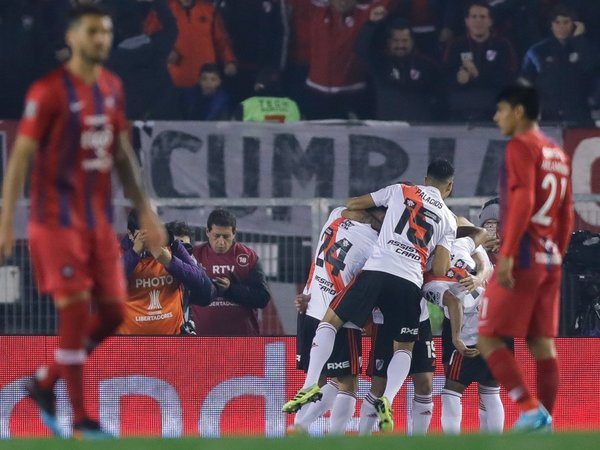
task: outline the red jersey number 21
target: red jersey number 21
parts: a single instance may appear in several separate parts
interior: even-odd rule
[[[543,204],[536,213],[532,216],[531,221],[534,223],[544,226],[550,226],[552,222],[552,217],[548,215],[548,213],[552,207],[556,199],[559,187],[557,177],[554,173],[547,173],[543,178],[541,186],[545,191],[548,191],[548,196]],[[560,201],[563,200],[566,192],[567,184],[567,178],[563,177],[560,177]]]

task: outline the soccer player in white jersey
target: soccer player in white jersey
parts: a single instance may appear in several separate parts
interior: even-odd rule
[[[373,208],[368,211],[350,211],[341,207],[333,210],[323,228],[304,291],[295,301],[299,307],[297,339],[297,368],[304,371],[308,370],[311,346],[317,327],[334,297],[338,292],[342,291],[361,269],[373,250],[385,213],[385,208]],[[330,434],[343,434],[350,419],[354,414],[360,367],[361,343],[361,333],[359,327],[345,327],[337,334],[332,355],[328,360],[319,379],[319,384],[323,398],[297,412],[293,428],[288,432],[306,432],[313,421],[331,409]],[[333,378],[326,384],[327,377]]]
[[[394,430],[391,405],[409,372],[413,346],[418,334],[423,273],[429,263],[435,275],[444,275],[450,267],[450,249],[456,233],[456,223],[454,217],[443,201],[450,194],[453,185],[454,169],[451,163],[445,160],[435,160],[429,165],[424,186],[399,184],[389,186],[373,193],[350,199],[346,207],[351,210],[367,209],[376,206],[384,206],[388,208],[375,248],[365,264],[363,270],[331,304],[323,320],[318,327],[312,344],[309,367],[304,385],[294,398],[283,406],[283,411],[292,410],[320,395],[318,380],[322,369],[331,354],[337,331],[348,321],[362,328],[376,305],[381,309],[385,321],[393,330],[394,354],[388,368],[388,379],[384,395],[376,403],[380,429],[385,432]]]
[[[452,247],[452,266],[446,277],[426,277],[423,292],[428,300],[444,308],[446,317],[443,330],[443,360],[446,376],[446,380],[442,395],[442,427],[445,433],[460,434],[462,412],[461,399],[463,391],[473,382],[479,383],[480,402],[487,413],[487,419],[481,423],[483,430],[501,432],[503,427],[504,412],[499,393],[499,387],[476,348],[477,336],[477,319],[483,286],[491,274],[492,265],[485,251],[481,246],[488,238],[487,232],[483,231],[473,237],[462,237],[456,240]],[[457,350],[451,334],[448,310],[440,301],[450,293],[460,300],[464,308],[463,323],[459,339],[470,348],[466,352]],[[462,280],[474,278],[470,275],[476,272],[476,267],[480,268],[476,278],[477,282],[472,284],[467,290]]]

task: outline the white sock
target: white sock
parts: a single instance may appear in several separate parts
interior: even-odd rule
[[[486,430],[493,433],[502,433],[504,428],[505,412],[500,396],[500,387],[479,386],[479,392],[480,398],[486,411],[486,422],[487,426]]]
[[[365,397],[362,402],[360,413],[359,430],[359,435],[370,435],[377,420],[377,413],[374,404],[377,399],[370,391]]]
[[[481,394],[480,393],[479,400],[479,415],[480,431],[484,432],[488,431],[487,418],[487,412],[481,398]]]
[[[445,433],[452,434],[460,434],[461,429],[462,411],[462,407],[461,402],[462,394],[449,390],[443,389],[441,394],[442,402],[442,417],[441,415],[442,428]]]
[[[330,422],[330,434],[338,435],[342,435],[345,433],[348,422],[354,415],[356,403],[356,396],[354,393],[346,391],[338,391],[331,413]]]
[[[305,389],[317,383],[323,368],[332,353],[337,331],[334,326],[326,322],[321,322],[318,326],[312,344],[310,355],[309,365],[305,381],[302,389]]]
[[[410,370],[412,356],[412,352],[407,350],[396,350],[389,364],[387,371],[387,382],[385,391],[383,396],[387,398],[391,405],[398,392],[401,388]]]
[[[413,399],[411,419],[412,423],[412,435],[427,434],[432,417],[434,403],[433,405],[432,395],[419,395],[415,394]]]
[[[332,408],[338,392],[338,384],[330,380],[321,389],[322,396],[321,400],[304,406],[295,416],[294,424],[308,430],[311,424],[317,419],[323,415]]]

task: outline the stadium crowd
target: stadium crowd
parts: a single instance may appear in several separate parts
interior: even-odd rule
[[[12,69],[2,71],[0,118],[17,120],[22,112],[24,93],[31,82],[70,56],[63,37],[65,11],[76,3],[102,3],[113,12],[115,33],[114,46],[107,66],[122,78],[127,96],[128,119],[212,120],[243,119],[237,112],[242,101],[255,95],[255,82],[265,70],[281,74],[280,88],[268,96],[295,100],[304,119],[369,119],[420,122],[491,121],[494,93],[505,83],[519,78],[535,85],[541,92],[543,103],[542,121],[588,126],[600,115],[600,64],[597,50],[600,45],[600,4],[593,0],[506,0],[214,0],[25,0],[0,3],[0,35],[4,44],[0,50],[1,65]],[[286,120],[275,113],[271,120]]]

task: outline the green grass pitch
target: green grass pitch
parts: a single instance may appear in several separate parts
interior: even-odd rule
[[[81,441],[50,439],[17,439],[0,441],[0,450],[78,450],[83,449],[102,450],[278,450],[435,450],[600,450],[600,433],[555,433],[553,434],[507,434],[498,436],[488,435],[472,435],[452,436],[434,435],[426,437],[386,436],[360,437],[333,437],[315,438],[301,437],[279,438],[267,438],[233,437],[213,439],[191,438],[168,439],[150,438],[129,438],[104,441]]]

